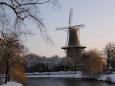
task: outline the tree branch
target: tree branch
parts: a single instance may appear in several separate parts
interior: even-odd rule
[[[0,2],[1,5],[5,5],[12,9],[16,15],[17,17],[22,19],[18,14],[14,7],[13,7],[7,3],[3,2]]]
[[[44,4],[50,1],[51,0],[49,0],[39,3],[38,2],[30,3],[18,4],[20,5],[16,6],[16,8],[26,5],[33,5],[40,4]]]

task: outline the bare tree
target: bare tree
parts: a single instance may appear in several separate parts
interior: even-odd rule
[[[21,37],[15,33],[4,33],[4,35],[3,35],[6,42],[7,43],[5,43],[1,45],[0,46],[1,50],[0,48],[0,53],[1,57],[0,55],[1,61],[3,64],[2,63],[0,66],[2,65],[2,66],[0,69],[5,68],[4,73],[6,74],[5,83],[10,80],[11,75],[15,75],[14,74],[16,75],[14,71],[12,70],[14,70],[16,66],[14,66],[18,64],[19,69],[21,66],[22,68],[22,64],[24,60],[22,57],[23,57],[25,50],[24,52],[24,47],[21,42],[19,37]]]
[[[98,51],[94,49],[95,50],[90,50],[85,52],[83,56],[83,65],[84,63],[83,68],[83,74],[85,75],[89,75],[94,76],[98,74],[99,72],[100,74],[103,68],[102,65],[103,67],[103,60],[101,54],[98,52],[100,51]]]
[[[115,56],[115,43],[111,42],[107,44],[106,43],[104,50],[104,52],[107,57],[107,69],[111,69],[111,61]]]
[[[2,28],[2,32],[3,30],[3,29],[12,28],[14,30],[19,29],[16,31],[18,31],[24,28],[28,25],[30,24],[28,23],[36,24],[39,29],[43,35],[45,32],[45,35],[44,36],[48,38],[46,39],[50,38],[49,39],[51,38],[47,37],[46,32],[45,26],[42,20],[42,17],[40,15],[40,7],[45,4],[51,4],[55,6],[57,6],[55,5],[59,2],[56,0],[0,0],[0,25]]]
[[[5,39],[1,37],[0,38],[0,44],[7,44]]]
[[[0,52],[2,56],[2,59],[3,57],[6,64],[6,78],[5,82],[7,82],[10,77],[10,67],[11,65],[9,64],[17,63],[17,62],[19,58],[16,57],[20,57],[20,52],[21,54],[23,53],[21,48],[23,47],[18,45],[20,45],[20,38],[22,34],[29,34],[22,29],[24,28],[29,24],[27,23],[32,23],[36,24],[39,29],[41,32],[46,38],[46,39],[50,40],[50,39],[47,35],[44,23],[43,24],[42,19],[40,15],[40,6],[46,4],[51,3],[56,4],[57,2],[57,0],[45,0],[47,1],[43,0],[0,0],[0,38],[1,36],[0,40],[1,44],[0,48],[1,48]],[[45,32],[45,36],[44,34]],[[15,57],[15,61],[14,59]],[[5,57],[7,58],[4,58]]]

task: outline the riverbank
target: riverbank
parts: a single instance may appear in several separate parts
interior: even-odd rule
[[[115,84],[115,74],[107,74],[105,75],[100,75],[99,79],[98,77],[97,80],[98,80],[110,82]]]
[[[83,79],[83,76],[81,72],[75,72],[77,73],[70,71],[66,71],[68,72],[59,71],[61,72],[42,72],[30,73],[26,73],[28,78],[36,78],[34,80],[38,78],[66,78],[64,79],[69,78]],[[108,74],[104,75],[100,75],[100,77],[94,79],[99,81],[103,81],[106,82],[104,81],[110,82],[115,84],[115,74]],[[18,83],[11,81],[13,82],[9,82],[6,84],[0,85],[1,86],[24,86],[22,84]]]
[[[22,84],[12,81],[8,82],[6,84],[0,85],[1,86],[24,86]]]
[[[26,73],[27,75],[27,77],[34,78],[38,77],[41,78],[82,78],[82,73],[80,72],[76,72],[76,73],[72,71],[68,71],[64,72],[65,71],[62,71],[58,72],[42,72],[30,73]]]
[[[76,73],[72,71],[68,71],[64,72],[65,71],[61,71],[59,72],[40,72],[30,73],[26,73],[28,78],[38,78],[36,77],[41,78],[72,78],[83,79],[84,77],[82,73],[80,72],[76,72]],[[115,83],[115,74],[106,74],[104,75],[105,74],[101,75],[99,76],[101,77],[95,78],[96,80],[105,81],[113,83]]]

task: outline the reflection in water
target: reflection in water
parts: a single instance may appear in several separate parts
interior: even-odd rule
[[[27,85],[25,86],[115,86],[114,84],[110,84],[105,82],[90,80],[84,80],[70,79],[66,79],[52,78],[29,78],[27,82]]]

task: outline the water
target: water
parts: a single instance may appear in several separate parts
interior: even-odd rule
[[[100,81],[90,80],[84,80],[70,79],[66,79],[52,78],[29,78],[26,85],[24,86],[115,86],[115,84],[112,84]]]

